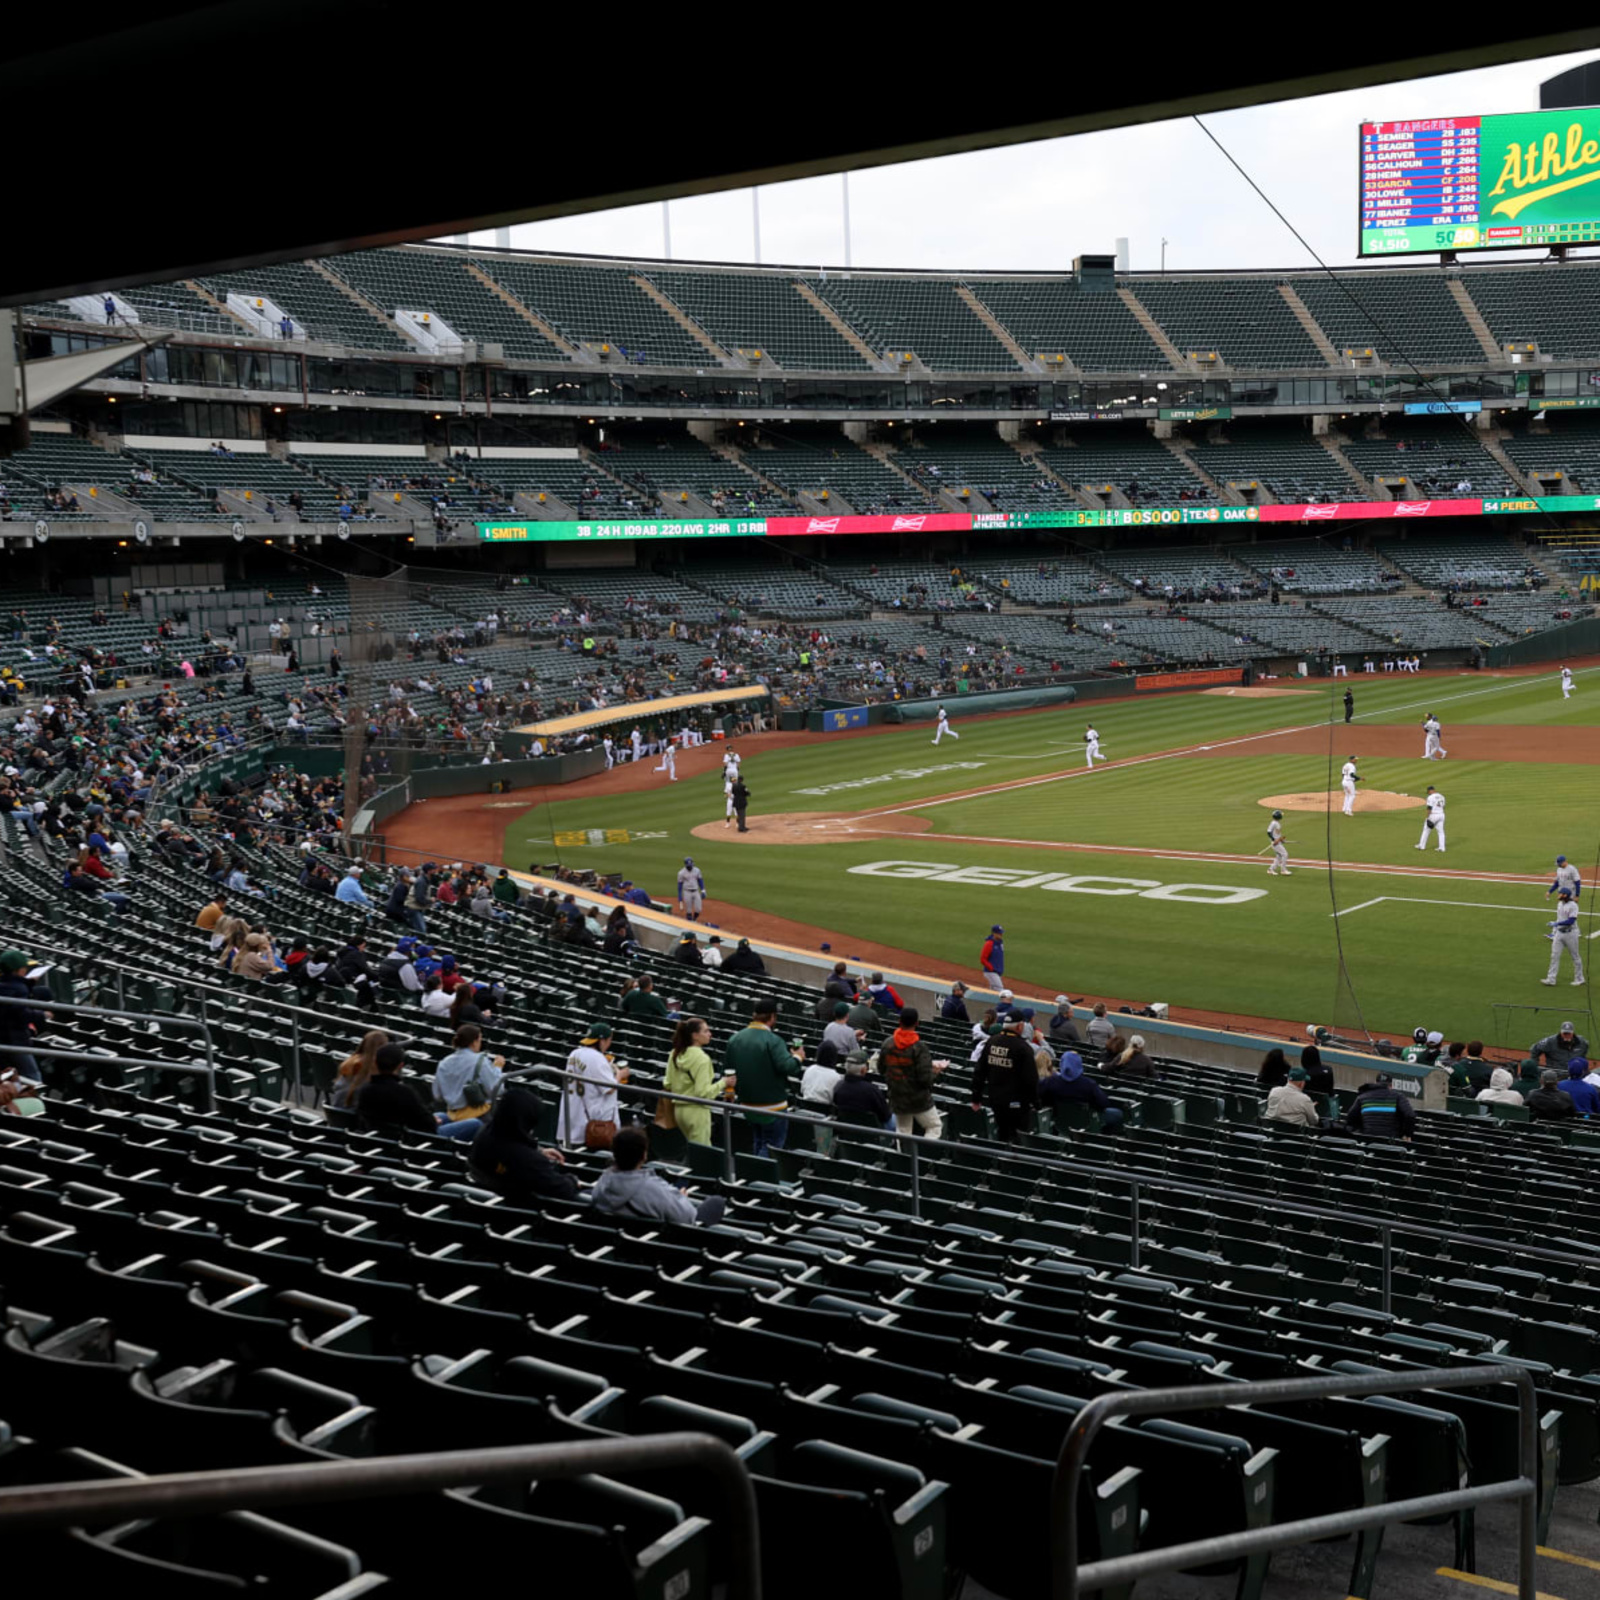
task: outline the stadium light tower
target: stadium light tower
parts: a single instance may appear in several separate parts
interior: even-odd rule
[[[1160,241],[1160,270],[1164,275],[1165,269],[1165,257],[1169,241],[1166,237],[1162,237]]]

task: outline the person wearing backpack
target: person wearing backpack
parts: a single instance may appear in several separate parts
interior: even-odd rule
[[[1015,1143],[1018,1133],[1030,1125],[1038,1096],[1038,1076],[1034,1050],[1021,1034],[1027,1023],[1021,1015],[1012,1012],[1001,1031],[993,1035],[978,1055],[972,1082],[972,1104],[974,1111],[980,1111],[986,1093],[998,1138]]]
[[[482,1036],[479,1026],[468,1023],[458,1028],[454,1037],[454,1050],[439,1063],[434,1075],[434,1097],[443,1107],[450,1123],[478,1119],[486,1115],[500,1086],[505,1062],[502,1056],[491,1057],[481,1050]]]
[[[879,1071],[884,1080],[897,1131],[904,1136],[915,1126],[921,1129],[924,1137],[937,1140],[942,1134],[942,1116],[933,1103],[933,1088],[936,1075],[942,1068],[933,1061],[930,1049],[917,1032],[919,1016],[915,1008],[901,1009],[899,1024],[880,1051],[878,1061]]]

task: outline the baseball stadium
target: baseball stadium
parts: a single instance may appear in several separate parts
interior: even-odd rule
[[[34,208],[0,263],[0,1506],[17,1582],[287,1600],[431,1600],[482,1578],[599,1600],[1448,1600],[1600,1597],[1600,1007],[1600,189],[1600,29],[1537,39],[1487,17],[1342,43],[1292,79],[1209,21],[1165,20],[1132,81],[1028,65],[1029,93],[946,94],[953,65],[855,19],[796,18],[791,72],[882,62],[878,90],[815,88],[754,114],[755,58],[723,66],[642,15],[644,90],[559,19],[491,6],[452,25],[350,0],[8,19],[7,102],[19,127],[68,134],[71,110],[254,72],[257,100],[115,129],[122,168],[54,144],[49,182],[94,198],[82,215]],[[604,107],[607,137],[553,115],[548,72],[526,110],[501,93],[524,63],[560,63]],[[687,81],[751,112],[739,125],[673,98]],[[425,57],[439,95],[384,119]]]

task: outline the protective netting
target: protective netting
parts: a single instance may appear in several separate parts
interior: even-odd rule
[[[410,659],[411,607],[409,569],[402,567],[383,577],[350,576],[348,580],[349,610],[347,648],[343,651],[346,694],[344,736],[345,805],[344,828],[348,839],[358,813],[380,792],[408,778],[421,737],[408,712],[418,668]],[[403,685],[404,697],[390,694],[394,684]]]

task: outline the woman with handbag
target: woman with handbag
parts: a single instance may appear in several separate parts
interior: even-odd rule
[[[491,1057],[481,1050],[482,1034],[476,1023],[459,1027],[454,1037],[454,1050],[439,1063],[434,1076],[434,1098],[443,1108],[450,1124],[479,1119],[486,1115],[500,1086],[505,1061],[503,1056]]]
[[[597,1022],[568,1057],[558,1122],[558,1139],[564,1143],[596,1150],[609,1149],[620,1122],[617,1088],[628,1080],[626,1068],[616,1068],[609,1052],[613,1029],[610,1022]]]
[[[663,1080],[663,1086],[669,1093],[688,1095],[697,1099],[712,1100],[722,1097],[726,1080],[715,1068],[707,1051],[712,1035],[709,1023],[698,1017],[686,1017],[678,1021]],[[712,1110],[706,1106],[681,1104],[664,1098],[658,1102],[654,1126],[660,1129],[676,1129],[686,1143],[707,1146],[712,1143]],[[657,1137],[655,1142],[658,1155],[666,1157],[667,1149]]]

